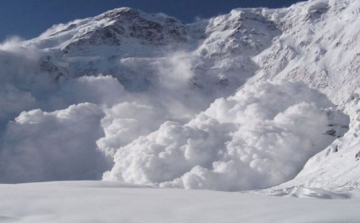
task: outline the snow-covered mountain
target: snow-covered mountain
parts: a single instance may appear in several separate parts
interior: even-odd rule
[[[7,183],[58,180],[101,179],[169,187],[226,190],[230,191],[267,188],[283,183],[275,190],[302,185],[332,189],[351,188],[359,186],[359,103],[358,95],[360,60],[360,2],[356,0],[311,0],[280,9],[234,9],[228,14],[187,24],[165,14],[149,14],[130,8],[115,9],[94,17],[53,26],[38,37],[30,40],[12,38],[0,45],[0,182]]]

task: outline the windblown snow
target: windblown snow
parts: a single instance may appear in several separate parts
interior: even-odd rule
[[[235,191],[267,188],[281,184],[279,190],[300,185],[334,189],[358,187],[360,154],[357,146],[359,142],[358,94],[360,58],[359,47],[360,5],[358,0],[312,0],[281,9],[235,9],[228,14],[187,24],[164,14],[149,14],[130,8],[115,9],[97,16],[54,26],[35,39],[25,40],[15,37],[0,44],[0,183],[76,180],[107,180],[162,187]]]

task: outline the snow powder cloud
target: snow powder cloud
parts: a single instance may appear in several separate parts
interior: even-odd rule
[[[105,173],[103,179],[145,184],[158,185],[162,187],[176,187],[194,189],[208,189],[234,191],[239,190],[263,188],[275,185],[293,178],[302,168],[309,158],[326,147],[336,138],[331,135],[342,135],[349,121],[347,116],[338,111],[327,108],[334,106],[324,95],[301,84],[282,81],[276,82],[262,82],[252,85],[248,84],[231,97],[217,100],[205,111],[185,125],[174,122],[167,122],[162,125],[159,130],[147,136],[141,137],[116,151],[114,160],[115,164],[111,171]]]
[[[95,141],[104,135],[102,128],[100,126],[100,121],[104,114],[95,104],[83,103],[85,104],[73,105],[66,109],[48,113],[38,109],[27,112],[23,112],[13,121],[9,122],[1,144],[2,151],[0,153],[0,182],[5,183],[31,182],[36,181],[66,180],[95,179],[105,170],[107,162],[103,154],[98,151]]]

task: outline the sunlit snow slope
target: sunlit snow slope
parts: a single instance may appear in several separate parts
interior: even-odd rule
[[[299,185],[335,189],[359,187],[359,181],[359,99],[358,92],[360,61],[360,30],[360,2],[356,0],[312,0],[281,9],[234,9],[228,14],[187,24],[164,14],[149,14],[130,8],[115,9],[94,17],[53,26],[35,39],[23,40],[13,37],[0,45],[0,183],[7,183],[70,180],[108,180],[164,187],[234,191],[267,188],[281,184],[278,190]]]

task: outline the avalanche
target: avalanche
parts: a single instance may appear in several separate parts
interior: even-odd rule
[[[336,136],[340,136],[347,130],[348,118],[343,114],[327,108],[332,106],[331,102],[323,95],[314,90],[309,89],[304,85],[282,81],[280,82],[259,82],[254,85],[246,85],[233,96],[226,99],[218,99],[206,110],[184,125],[176,122],[166,122],[155,132],[145,137],[140,137],[124,147],[118,149],[115,155],[115,164],[111,172],[105,174],[105,180],[114,180],[142,184],[153,184],[165,187],[178,187],[190,189],[207,189],[231,191],[265,188],[287,181],[295,177],[303,167],[307,160],[330,144]]]
[[[311,0],[280,9],[235,9],[227,14],[186,24],[162,13],[149,14],[130,8],[115,9],[94,17],[76,20],[66,24],[55,25],[36,38],[27,40],[14,37],[0,44],[0,173],[1,221],[36,222],[42,221],[61,222],[85,222],[96,219],[107,221],[157,222],[172,219],[177,222],[288,222],[289,217],[294,222],[357,222],[360,217],[356,209],[358,205],[359,170],[360,100],[359,93],[360,47],[360,2],[356,0]],[[207,191],[183,191],[176,188],[236,191],[253,190],[242,193]],[[264,194],[300,198],[313,198],[308,200],[263,196]],[[98,207],[107,207],[95,217]],[[139,216],[138,212],[148,209],[144,216]],[[57,201],[63,197],[69,198],[63,203]],[[43,183],[45,181],[70,181],[66,182]],[[28,183],[16,185],[10,183]]]

